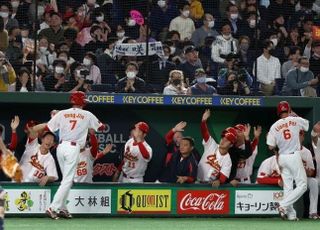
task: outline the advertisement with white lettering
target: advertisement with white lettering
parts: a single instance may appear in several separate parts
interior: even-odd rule
[[[67,207],[70,213],[76,213],[80,214],[91,213],[102,213],[107,214],[111,213],[111,190],[109,189],[72,189],[69,194],[67,201]]]
[[[235,214],[278,214],[277,208],[277,203],[283,199],[283,191],[277,190],[267,190],[263,191],[247,190],[237,190],[235,196]]]
[[[178,191],[177,200],[177,213],[180,214],[230,214],[230,196],[229,191],[225,190],[221,190],[217,191],[213,190],[204,191],[196,190],[184,190],[182,191]]]

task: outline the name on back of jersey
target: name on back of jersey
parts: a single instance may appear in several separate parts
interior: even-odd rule
[[[76,118],[84,120],[82,119],[84,119],[84,115],[77,113],[79,114],[72,113],[68,113],[70,114],[64,114],[64,117],[67,118],[71,118],[76,119]]]
[[[284,123],[276,127],[275,126],[275,130],[279,132],[281,129],[286,129],[290,127],[288,126],[296,126],[297,124],[298,123],[294,121],[291,121]]]

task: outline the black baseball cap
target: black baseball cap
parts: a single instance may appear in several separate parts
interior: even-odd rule
[[[191,45],[192,46],[186,46],[184,49],[184,54],[187,54],[194,51],[197,51],[196,47]]]

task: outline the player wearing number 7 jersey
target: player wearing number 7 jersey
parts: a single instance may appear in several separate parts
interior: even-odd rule
[[[54,116],[51,119],[47,124],[41,124],[32,128],[36,131],[47,128],[52,132],[59,130],[59,144],[57,148],[57,156],[62,174],[62,181],[54,197],[49,209],[46,212],[51,219],[58,219],[59,217],[70,218],[72,217],[66,207],[66,201],[73,183],[73,180],[76,172],[76,168],[79,162],[80,149],[84,148],[89,127],[90,128],[96,130],[103,130],[105,126],[90,112],[82,109],[86,104],[86,97],[84,93],[79,91],[76,91],[71,94],[70,99],[72,106],[72,108],[60,111]]]
[[[279,213],[283,219],[293,220],[297,220],[296,213],[293,207],[293,205],[303,194],[307,189],[307,178],[302,161],[300,153],[300,148],[301,146],[299,138],[300,130],[308,131],[309,125],[309,121],[300,117],[289,116],[291,109],[289,103],[285,101],[283,101],[278,104],[277,112],[280,119],[272,125],[267,137],[267,144],[272,151],[276,153],[283,183],[284,193],[284,199],[279,204]],[[294,181],[297,187],[293,188],[293,183]],[[278,146],[278,152],[275,151]]]

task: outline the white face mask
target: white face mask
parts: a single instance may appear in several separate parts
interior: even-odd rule
[[[132,71],[127,72],[126,74],[129,80],[130,79],[134,79],[136,76],[136,72]]]
[[[275,38],[269,40],[272,41],[275,48],[277,46],[278,42],[279,41]]]
[[[231,38],[231,34],[227,35],[223,35],[223,39],[224,37],[227,41],[228,40]]]
[[[67,64],[68,59],[69,58],[62,56],[64,57],[59,57],[59,59],[64,60]]]
[[[45,11],[44,7],[42,6],[38,6],[38,15],[39,17],[43,15]]]
[[[86,66],[90,66],[91,64],[91,60],[87,58],[84,58],[83,60],[83,64]]]
[[[87,4],[90,5],[94,5],[96,2],[96,0],[87,0]]]
[[[21,36],[24,38],[28,37],[29,32],[26,30],[22,30],[21,32]]]
[[[123,38],[125,34],[125,32],[117,32],[117,37],[119,38]]]
[[[167,61],[169,58],[169,56],[162,56],[162,58],[161,56],[162,60]]]
[[[0,12],[0,16],[3,18],[8,18],[9,14],[8,12]]]
[[[55,71],[57,74],[61,74],[64,73],[64,68],[59,66],[57,66],[56,68],[55,66]]]
[[[41,53],[45,53],[47,51],[47,47],[39,47],[39,49]]]
[[[18,8],[18,7],[20,3],[19,1],[12,1],[11,4],[12,8]]]
[[[231,14],[230,17],[232,20],[238,19],[238,14],[236,12],[235,14]]]
[[[166,1],[162,0],[159,0],[157,3],[160,8],[164,8],[166,5]]]
[[[188,10],[184,10],[182,13],[183,16],[187,18],[189,17],[190,13],[190,11]]]
[[[308,69],[310,68],[301,66],[300,69],[301,72],[308,72],[310,70]]]
[[[209,21],[208,26],[209,28],[213,28],[215,24],[215,21],[213,20],[211,21]]]
[[[100,17],[96,17],[96,19],[98,22],[102,22],[104,20],[104,16],[98,16]]]
[[[176,49],[176,47],[172,46],[170,48],[170,54],[173,55],[175,53]]]
[[[256,26],[256,20],[252,19],[249,21],[249,25],[252,29],[253,28]]]
[[[197,83],[206,83],[206,77],[204,76],[200,77],[199,77],[196,79]]]
[[[128,26],[135,26],[136,25],[136,21],[130,18],[128,21]]]

